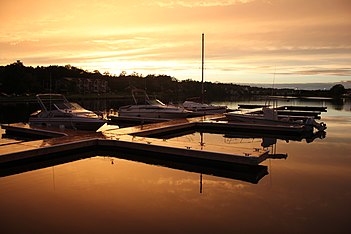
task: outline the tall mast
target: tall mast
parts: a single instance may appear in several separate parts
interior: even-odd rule
[[[202,73],[201,89],[201,102],[204,103],[204,33],[202,33],[202,69],[201,67]]]

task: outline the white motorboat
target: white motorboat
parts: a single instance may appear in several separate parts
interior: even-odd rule
[[[152,100],[148,97],[147,93],[143,90],[137,89],[132,90],[132,94],[135,104],[136,105],[132,105],[124,106],[120,107],[118,111],[118,116],[123,117],[136,117],[141,119],[144,118],[166,119],[187,118],[191,112],[184,109],[184,108],[171,105],[166,105],[157,99]],[[144,100],[142,104],[136,98],[136,93],[142,93],[144,96]]]
[[[314,118],[310,117],[303,119],[298,120],[287,117],[280,118],[277,113],[275,109],[267,107],[262,107],[263,114],[257,114],[248,112],[244,113],[230,112],[225,114],[228,121],[237,122],[251,123],[256,124],[273,125],[290,126],[295,126],[302,125],[306,126],[306,129],[311,130],[315,127],[318,131],[322,131],[326,129],[326,124],[322,122],[320,123],[316,122]]]
[[[214,105],[202,103],[191,101],[185,101],[182,105],[185,109],[191,111],[196,114],[204,115],[211,114],[221,114],[226,112],[227,110],[227,106],[221,105]]]
[[[85,109],[76,103],[72,103],[67,100],[62,94],[37,94],[36,97],[41,108],[41,109],[32,114],[29,119],[29,125],[37,125],[53,127],[66,128],[84,130],[96,130],[106,123],[103,119],[93,112]]]

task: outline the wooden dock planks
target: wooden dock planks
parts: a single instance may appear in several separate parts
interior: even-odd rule
[[[165,155],[173,155],[198,159],[252,165],[256,165],[265,160],[268,155],[268,151],[266,150],[238,147],[210,145],[211,144],[202,145],[192,142],[182,142],[169,140],[150,138],[146,136],[136,136],[133,134],[141,133],[147,129],[162,129],[162,125],[158,124],[150,125],[142,127],[134,127],[123,129],[117,128],[100,133],[93,133],[77,131],[64,131],[65,136],[59,131],[60,137],[19,143],[12,146],[4,145],[0,146],[0,163],[8,162],[27,158],[38,157],[52,153],[63,152],[76,149],[82,149],[94,146],[99,149],[106,147],[110,149],[113,148],[116,150],[123,149],[156,153],[161,153]],[[163,125],[164,129],[181,130],[187,127],[193,126],[198,120],[178,121],[175,123],[168,123]],[[4,129],[18,130],[20,133],[24,129],[27,131],[44,132],[48,130],[29,127],[26,125],[14,124],[12,125],[3,125]],[[206,118],[201,117],[202,120]]]

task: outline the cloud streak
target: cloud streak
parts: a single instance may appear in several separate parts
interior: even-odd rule
[[[271,76],[274,69],[291,82],[302,77],[314,82],[317,78],[322,81],[335,80],[343,76],[346,80],[350,75],[351,53],[351,14],[351,2],[344,0],[316,0],[306,1],[298,0],[272,1],[260,0],[240,1],[236,0],[208,1],[195,0],[191,1],[144,1],[132,0],[128,1],[104,0],[99,1],[63,0],[60,4],[49,1],[39,0],[32,3],[22,0],[4,1],[0,10],[0,63],[5,65],[20,59],[27,65],[36,65],[65,64],[78,65],[85,69],[110,71],[118,74],[122,70],[130,69],[139,73],[165,73],[183,79],[199,77],[201,45],[201,33],[205,33],[206,51],[205,49],[206,80],[229,82],[237,80],[264,80]]]
[[[287,75],[315,75],[340,76],[351,76],[351,68],[347,68],[327,69],[321,69],[315,68],[313,69],[303,70],[299,70],[294,72],[286,73],[280,73],[278,74]]]
[[[218,0],[216,1],[212,0],[202,1],[198,0],[194,0],[192,1],[158,1],[145,3],[145,4],[150,5],[156,5],[162,7],[170,8],[179,7],[193,8],[198,7],[218,7],[229,6],[237,4],[242,4],[252,2],[256,0]]]

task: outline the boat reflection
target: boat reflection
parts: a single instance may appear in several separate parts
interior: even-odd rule
[[[19,161],[10,163],[0,164],[0,177],[3,177],[54,166],[71,162],[91,157],[100,156],[109,156],[109,163],[112,163],[114,158],[131,160],[133,161],[175,169],[190,172],[215,176],[225,178],[238,180],[257,184],[264,176],[268,174],[268,166],[256,165],[254,166],[215,162],[202,160],[194,160],[181,158],[176,156],[171,159],[164,159],[169,157],[161,154],[159,155],[150,157],[150,155],[139,152],[115,152],[108,150],[96,150],[92,149],[84,152],[73,152],[70,154],[62,154],[48,155],[40,160],[33,160]]]
[[[323,139],[327,136],[325,131],[319,131],[317,132],[308,134],[298,135],[286,135],[280,134],[264,133],[246,132],[242,132],[228,133],[224,134],[224,137],[228,139],[235,138],[262,138],[262,147],[268,147],[276,143],[278,139],[281,140],[285,140],[286,142],[293,141],[301,141],[305,140],[307,144],[308,143],[312,143],[315,139]]]
[[[210,129],[200,129],[194,128],[186,131],[178,132],[169,132],[166,134],[158,134],[148,136],[166,139],[176,139],[180,141],[192,141],[194,142],[198,140],[201,148],[207,144],[218,144],[218,139],[222,138],[225,144],[231,144],[239,146],[247,145],[255,149],[266,149],[270,152],[268,158],[275,159],[286,159],[289,155],[286,153],[277,153],[277,140],[283,140],[287,142],[292,141],[298,141],[300,142],[304,140],[308,143],[312,143],[316,139],[323,139],[327,136],[325,131],[320,131],[313,133],[304,134],[296,135],[291,135],[279,134],[267,132],[250,132],[234,131],[226,132],[222,130]]]
[[[168,132],[160,134],[156,134],[148,135],[148,137],[159,138],[164,139],[185,138],[195,134],[199,134],[200,142],[199,142],[202,147],[206,143],[204,139],[204,134],[213,134],[222,136],[224,140],[224,143],[229,144],[237,142],[241,144],[243,139],[262,139],[261,145],[263,148],[267,148],[277,143],[277,140],[283,140],[287,142],[292,141],[301,141],[305,140],[307,144],[308,143],[312,143],[315,139],[323,139],[327,136],[325,131],[320,131],[313,133],[294,135],[279,134],[275,133],[265,132],[256,132],[230,131],[225,131],[222,129],[217,130],[215,129],[200,129],[194,128],[184,131],[180,131]]]
[[[261,146],[266,149],[270,148],[269,158],[274,159],[285,159],[289,156],[288,155],[287,153],[277,153],[277,140],[283,140],[287,142],[292,141],[300,141],[298,142],[305,140],[307,144],[308,143],[312,143],[315,139],[323,139],[327,136],[325,131],[317,131],[319,132],[311,133],[311,134],[295,136],[291,135],[284,135],[264,133],[236,132],[235,134],[231,133],[229,134],[225,134],[224,136],[227,141],[230,141],[230,139],[236,139],[238,138],[245,139],[251,138],[249,139],[261,138]]]

